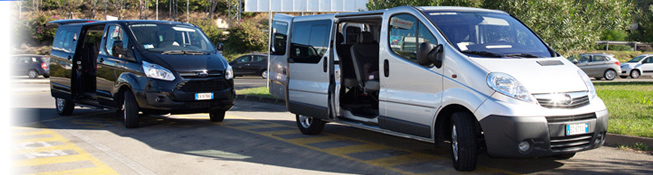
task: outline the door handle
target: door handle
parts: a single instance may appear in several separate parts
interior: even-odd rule
[[[389,77],[389,62],[386,58],[386,60],[384,60],[384,75],[385,77]]]
[[[104,62],[104,58],[100,58],[99,62],[102,63]]]
[[[326,72],[327,72],[327,67],[328,63],[327,65],[328,60],[327,57],[324,57],[323,67],[323,71]]]
[[[72,58],[70,55],[66,58],[69,60],[73,59]]]

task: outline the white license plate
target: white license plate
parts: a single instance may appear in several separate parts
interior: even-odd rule
[[[584,134],[589,132],[589,123],[580,123],[578,124],[570,124],[566,126],[566,134],[567,136],[572,135]]]
[[[213,99],[213,93],[196,93],[195,96],[195,100],[209,100]]]

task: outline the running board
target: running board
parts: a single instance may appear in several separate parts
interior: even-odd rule
[[[329,122],[333,122],[338,123],[357,128],[367,130],[381,133],[398,137],[406,138],[431,143],[436,143],[433,139],[416,136],[407,134],[400,133],[384,129],[382,129],[378,127],[366,125],[362,123],[352,121],[337,119],[331,121]]]

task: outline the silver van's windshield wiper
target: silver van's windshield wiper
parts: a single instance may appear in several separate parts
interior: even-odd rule
[[[204,55],[208,54],[208,52],[198,51],[185,51],[184,50],[185,54],[194,55]]]
[[[507,54],[502,56],[507,57],[513,57],[530,58],[540,58],[540,56],[528,53],[516,53],[514,54]]]
[[[170,51],[165,51],[161,54],[171,54],[176,55],[180,54],[184,54],[186,53],[182,50],[168,50]]]
[[[478,51],[464,50],[466,51],[461,51],[462,53],[471,54],[482,56],[493,57],[500,58],[504,56],[502,55],[497,53],[485,51]]]

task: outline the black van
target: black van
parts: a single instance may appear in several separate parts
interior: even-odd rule
[[[128,128],[138,127],[139,110],[146,114],[185,113],[210,113],[210,121],[219,122],[223,120],[226,112],[234,105],[235,94],[232,69],[218,50],[222,50],[222,44],[213,45],[200,28],[191,24],[166,21],[134,20],[104,21],[76,20],[51,21],[48,25],[58,27],[53,43],[50,65],[51,94],[56,100],[56,110],[61,115],[70,115],[76,104],[87,105],[117,109],[118,116],[124,119],[124,125]]]

